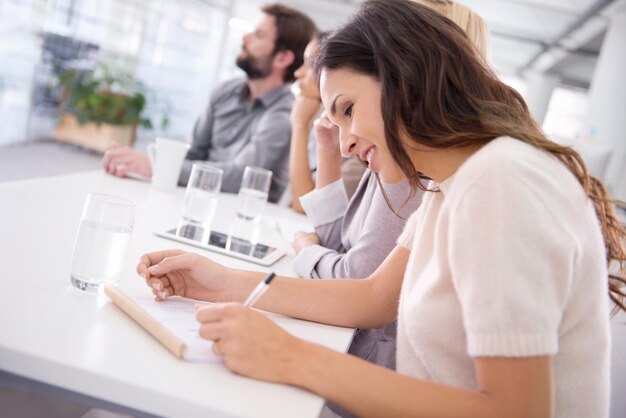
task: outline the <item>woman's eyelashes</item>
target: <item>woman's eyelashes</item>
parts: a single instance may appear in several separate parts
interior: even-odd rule
[[[344,116],[345,116],[349,118],[352,116],[353,104],[350,104],[345,108],[344,112]]]

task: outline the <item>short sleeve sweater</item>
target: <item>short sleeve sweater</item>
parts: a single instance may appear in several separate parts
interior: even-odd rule
[[[592,204],[579,183],[567,167],[550,154],[516,139],[503,137],[489,142],[468,159],[454,175],[439,185],[441,192],[427,192],[419,209],[411,216],[398,242],[411,251],[399,301],[397,352],[397,371],[403,374],[456,387],[476,388],[476,380],[473,357],[505,357],[552,356],[554,373],[555,416],[559,418],[608,417],[610,328],[605,249],[600,226]]]

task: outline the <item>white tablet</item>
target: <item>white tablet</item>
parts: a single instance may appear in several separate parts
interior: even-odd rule
[[[261,243],[253,243],[244,239],[213,230],[211,230],[209,236],[207,237],[202,227],[191,225],[183,225],[183,226],[164,231],[153,231],[158,236],[177,241],[215,252],[258,264],[266,266],[270,266],[280,259],[285,253],[285,251],[267,244]]]

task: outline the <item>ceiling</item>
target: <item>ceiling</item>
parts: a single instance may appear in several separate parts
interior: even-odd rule
[[[558,74],[561,84],[583,88],[588,88],[593,75],[595,65],[609,21],[608,17],[615,8],[624,6],[625,0],[456,0],[480,14],[489,26],[491,34],[491,58],[493,67],[502,75],[523,77],[531,71],[548,72]],[[328,29],[341,23],[361,0],[284,0],[289,3],[309,13],[322,29]]]

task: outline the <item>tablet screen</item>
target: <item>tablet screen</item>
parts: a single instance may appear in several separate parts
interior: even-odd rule
[[[274,247],[258,243],[254,244],[247,240],[215,231],[211,231],[207,242],[204,242],[204,229],[200,226],[186,224],[174,229],[168,231],[168,233],[198,242],[205,246],[211,246],[220,248],[224,250],[254,257],[255,258],[262,259],[276,250]]]

